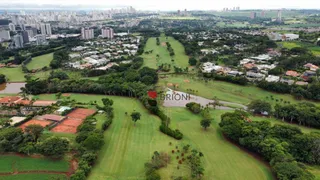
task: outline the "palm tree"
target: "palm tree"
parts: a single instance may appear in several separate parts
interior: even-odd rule
[[[28,93],[26,88],[24,87],[23,86],[20,90],[22,91],[18,94],[21,96],[22,96],[23,100],[27,100],[28,98]]]

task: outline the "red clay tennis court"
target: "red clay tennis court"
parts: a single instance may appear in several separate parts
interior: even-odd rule
[[[67,117],[71,118],[84,120],[85,119],[89,116],[94,114],[97,111],[92,109],[76,108],[78,109],[76,109],[68,114]]]
[[[63,120],[62,122],[52,129],[51,130],[52,132],[67,133],[76,133],[77,131],[77,127],[80,126],[87,117],[94,114],[97,111],[92,109],[90,109],[78,108],[74,110],[67,115],[67,119]]]
[[[26,127],[32,124],[41,125],[39,126],[45,127],[51,124],[52,122],[44,120],[33,120],[35,119],[31,120],[19,126],[20,128],[24,130],[25,128]]]
[[[77,127],[82,124],[82,123],[84,120],[68,118],[65,120],[60,124],[55,127],[51,130],[52,132],[67,133],[76,133],[77,131]]]

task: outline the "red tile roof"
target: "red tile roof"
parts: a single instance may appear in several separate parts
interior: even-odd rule
[[[286,72],[286,75],[289,76],[298,77],[300,74],[298,72],[289,70],[289,71]]]
[[[4,97],[0,99],[0,103],[3,104],[8,104],[13,103],[18,100],[21,99],[20,97],[16,96],[6,96],[8,97]]]

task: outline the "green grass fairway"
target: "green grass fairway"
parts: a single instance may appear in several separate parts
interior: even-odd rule
[[[153,53],[149,54],[142,54],[144,55],[140,56],[144,58],[144,66],[147,66],[151,68],[157,69],[157,67],[164,63],[171,64],[171,69],[172,73],[175,65],[176,66],[184,68],[189,66],[188,62],[189,60],[188,56],[185,54],[185,50],[183,46],[180,42],[176,40],[172,37],[168,37],[168,40],[166,37],[164,34],[161,34],[160,39],[160,44],[158,47],[156,43],[156,38],[149,38],[145,47],[145,51],[144,52],[148,51],[153,50]],[[169,42],[174,50],[176,56],[170,57],[169,53],[165,44],[167,41]],[[158,62],[157,59],[157,54],[160,56]],[[174,59],[174,62],[171,61],[171,59]]]
[[[304,47],[309,49],[314,55],[319,56],[320,56],[320,46],[315,46],[317,45],[302,42],[295,41],[291,42],[279,42],[276,44],[281,45],[286,48],[291,49],[295,47]]]
[[[292,96],[288,94],[278,94],[263,90],[257,87],[251,86],[242,86],[230,83],[219,81],[210,81],[206,83],[203,81],[191,79],[193,77],[186,75],[187,76],[180,75],[168,76],[168,78],[160,79],[158,86],[165,86],[169,83],[179,84],[179,88],[175,90],[187,92],[187,89],[193,89],[199,92],[195,94],[209,99],[216,97],[221,100],[243,104],[245,105],[250,103],[252,100],[259,99],[267,101],[273,105],[277,104],[276,99],[286,101],[290,101],[291,103],[295,103],[302,102],[297,100]],[[272,95],[274,99],[273,102],[270,97]],[[191,82],[184,82],[184,80],[188,80]]]
[[[11,172],[13,171],[13,167],[19,171],[34,171],[41,170],[63,172],[67,172],[69,169],[69,164],[67,161],[63,160],[55,160],[55,161],[47,159],[41,158],[21,157],[16,156],[12,155],[4,155],[0,156],[0,172]],[[12,168],[10,170],[9,166],[10,167]]]
[[[1,176],[0,177],[1,180],[66,180],[69,179],[65,176],[67,175],[55,174],[16,174],[18,175]]]
[[[184,137],[181,143],[184,144],[190,144],[204,154],[204,159],[205,179],[209,180],[214,179],[233,179],[242,180],[257,179],[261,180],[264,179],[274,179],[271,172],[267,165],[242,150],[238,147],[230,143],[224,139],[218,125],[220,121],[220,116],[227,111],[217,110],[212,110],[212,116],[214,119],[212,126],[205,131],[200,125],[201,116],[192,113],[184,108],[166,108],[166,112],[171,116],[172,126],[180,129],[184,133]],[[168,179],[173,175],[185,175],[188,173],[176,169],[176,165],[175,167],[161,169],[160,172],[163,179]]]
[[[167,152],[172,150],[173,146],[169,146],[169,141],[176,145],[181,145],[184,143],[190,143],[205,154],[205,159],[206,179],[209,180],[213,178],[218,179],[224,179],[230,176],[234,179],[272,179],[270,171],[265,165],[237,147],[224,140],[221,134],[217,129],[217,122],[214,123],[214,127],[207,132],[203,132],[199,124],[200,117],[190,113],[183,108],[172,109],[172,112],[166,112],[173,116],[172,121],[172,128],[178,127],[183,132],[185,136],[182,141],[177,141],[161,133],[158,129],[161,121],[156,117],[149,114],[139,101],[133,99],[121,97],[108,96],[110,98],[114,100],[114,106],[115,117],[112,124],[105,133],[105,145],[101,151],[99,157],[98,162],[93,169],[88,180],[112,180],[119,179],[124,180],[131,179],[140,180],[144,179],[144,163],[150,160],[154,151],[162,151]],[[71,97],[81,102],[97,101],[101,103],[100,99],[107,96],[76,94],[71,94]],[[182,174],[186,174],[186,169],[182,168],[180,172],[176,172],[176,167],[173,163],[169,168],[161,170],[162,179],[167,179],[173,172]],[[131,113],[134,109],[142,114],[142,118],[135,127],[129,115],[125,116],[125,112]],[[39,99],[55,99],[54,94],[48,95],[40,95]],[[224,111],[215,111],[213,114],[217,120]],[[98,122],[101,117],[97,116]]]
[[[53,59],[53,53],[48,53],[50,54],[46,54],[32,58],[32,59],[27,65],[27,67],[29,70],[34,69],[40,69],[46,66],[49,67],[50,63]]]
[[[24,82],[25,80],[24,76],[26,75],[22,72],[22,68],[19,66],[20,67],[12,68],[0,68],[0,74],[4,74],[8,80],[8,82]]]

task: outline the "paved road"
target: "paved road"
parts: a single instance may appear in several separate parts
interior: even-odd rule
[[[166,107],[185,107],[187,103],[194,102],[201,104],[202,106],[206,106],[207,104],[212,103],[215,101],[213,100],[207,99],[202,97],[193,95],[183,92],[179,91],[175,91],[168,88],[168,90],[164,99],[164,101],[163,105]],[[222,106],[217,106],[216,109],[227,110],[233,110],[236,108],[227,107],[228,105],[232,106],[236,106],[240,107],[244,109],[248,109],[246,108],[248,107],[241,104],[224,101],[219,101]]]

